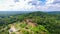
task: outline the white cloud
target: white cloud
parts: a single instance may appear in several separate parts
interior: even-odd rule
[[[42,11],[53,10],[59,10],[60,8],[60,4],[56,2],[59,2],[59,0],[58,1],[56,0],[46,0],[45,4],[43,5],[42,6],[43,2],[42,1],[34,0],[19,0],[19,2],[14,2],[14,0],[4,0],[6,1],[2,0],[4,1],[0,1],[0,11],[29,11],[27,10],[31,11],[42,10]],[[30,2],[30,3],[29,4],[29,2]]]
[[[18,0],[21,2],[16,2],[16,3],[12,0],[6,0],[5,3],[0,4],[0,11],[7,11],[5,10],[10,11],[8,10],[15,11],[20,11],[18,10],[22,11],[31,9],[35,6],[29,5],[28,6],[28,2],[32,0],[25,0],[27,1],[22,0]]]
[[[46,3],[46,5],[49,11],[60,11],[60,4],[55,2],[60,2],[57,0],[48,0]]]

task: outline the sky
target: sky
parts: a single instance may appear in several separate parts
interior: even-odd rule
[[[0,0],[0,11],[60,11],[60,0]]]

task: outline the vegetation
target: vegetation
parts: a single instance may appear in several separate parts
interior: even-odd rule
[[[10,34],[9,30],[14,27],[14,28],[17,30],[13,32],[13,30],[11,34],[60,34],[60,14],[52,14],[44,12],[37,11],[37,12],[28,13],[24,14],[13,15],[7,16],[0,16],[0,34]]]

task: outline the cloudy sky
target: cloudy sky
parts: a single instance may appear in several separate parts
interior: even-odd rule
[[[60,11],[60,0],[0,0],[0,11]]]

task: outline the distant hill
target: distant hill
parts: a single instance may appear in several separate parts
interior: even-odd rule
[[[0,11],[0,14],[4,14],[6,15],[9,14],[7,15],[19,14],[30,13],[27,11]]]
[[[54,11],[50,12],[48,12],[46,13],[53,14],[60,14],[60,11]]]
[[[19,15],[23,14],[30,13],[30,11],[0,11],[0,17],[2,17],[14,15]]]

